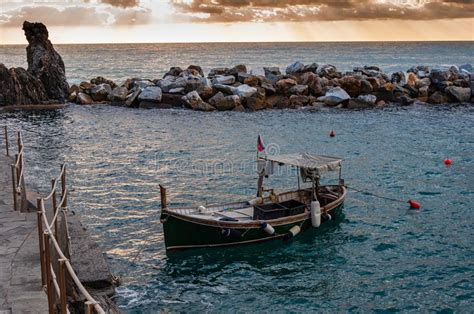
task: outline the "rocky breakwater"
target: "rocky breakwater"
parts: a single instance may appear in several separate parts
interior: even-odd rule
[[[107,103],[139,108],[163,108],[182,107],[202,111],[254,111],[266,109],[277,109],[326,106],[351,109],[381,107],[390,104],[400,105],[423,104],[470,103],[474,100],[474,75],[470,76],[473,70],[471,65],[456,66],[443,70],[422,66],[413,67],[404,72],[386,73],[377,66],[356,67],[350,72],[341,73],[334,65],[304,64],[300,62],[294,62],[287,67],[284,74],[276,67],[259,68],[248,71],[246,65],[238,65],[232,68],[212,68],[206,77],[200,66],[192,65],[184,69],[174,66],[161,78],[152,80],[136,78],[128,79],[119,85],[102,77],[93,78],[92,81],[70,86],[68,101],[80,104]]]
[[[0,106],[19,105],[34,105],[43,104],[64,103],[68,95],[69,86],[66,79],[64,62],[61,57],[55,50],[49,39],[49,34],[45,25],[41,23],[32,23],[25,21],[23,24],[23,29],[27,40],[29,44],[26,49],[27,55],[28,69],[18,68],[13,68],[7,69],[5,65],[0,62]]]

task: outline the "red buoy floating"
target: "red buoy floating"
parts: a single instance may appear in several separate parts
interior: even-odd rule
[[[331,136],[329,137],[335,137],[336,135],[336,134],[334,130],[332,130],[329,135]]]
[[[444,162],[445,165],[448,166],[452,165],[453,162],[452,159],[445,159]]]
[[[410,204],[410,208],[415,209],[420,209],[421,207],[420,203],[414,200],[409,200],[408,203]]]

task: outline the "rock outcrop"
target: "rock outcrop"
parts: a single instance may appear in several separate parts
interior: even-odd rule
[[[26,49],[27,55],[28,69],[18,68],[12,68],[8,70],[3,64],[0,64],[0,106],[37,104],[65,102],[68,97],[69,86],[66,79],[64,62],[61,57],[55,50],[49,39],[48,31],[45,25],[41,23],[32,23],[25,21],[23,25],[23,29],[27,40],[29,44]]]

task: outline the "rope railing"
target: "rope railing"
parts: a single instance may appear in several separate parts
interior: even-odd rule
[[[13,205],[15,211],[22,211],[27,209],[26,191],[25,187],[24,174],[24,147],[21,132],[17,131],[17,139],[18,153],[14,157],[14,164],[11,165],[12,188],[13,198]],[[6,156],[10,156],[8,130],[7,126],[4,126],[4,133],[6,152]]]
[[[105,312],[99,304],[89,293],[83,285],[75,272],[69,259],[70,254],[68,249],[68,256],[64,255],[64,250],[58,241],[58,223],[59,212],[62,212],[66,218],[67,209],[68,191],[66,184],[66,166],[62,164],[60,174],[56,178],[52,180],[52,187],[50,192],[46,197],[37,199],[38,215],[38,225],[41,267],[42,271],[42,283],[46,288],[50,313],[54,313],[55,306],[58,304],[61,313],[70,313],[67,307],[66,272],[72,280],[77,288],[87,301],[85,303],[85,313],[91,313],[95,312],[101,314]],[[53,206],[53,217],[48,221],[45,204],[50,199]],[[66,220],[65,230],[66,244],[70,250],[69,240],[70,238]],[[58,256],[56,265],[53,265],[51,258],[53,249]],[[57,196],[58,182],[61,182],[61,196],[59,202],[57,202]],[[57,269],[58,275],[54,270]]]

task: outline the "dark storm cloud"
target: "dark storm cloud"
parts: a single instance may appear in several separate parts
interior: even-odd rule
[[[474,14],[474,0],[391,0],[387,1],[365,0],[292,0],[288,1],[272,0],[196,0],[189,2],[184,2],[180,0],[172,0],[172,4],[180,14],[186,16],[189,20],[197,22],[276,22],[358,20],[391,19],[416,20],[450,19],[455,18],[472,18]]]
[[[24,20],[41,22],[49,26],[77,26],[126,25],[133,25],[146,24],[151,22],[151,10],[149,9],[138,7],[124,9],[116,7],[109,7],[106,9],[99,6],[82,6],[76,5],[72,6],[58,7],[42,5],[43,6],[25,6],[4,12],[0,11],[0,26],[5,27],[13,27],[20,28]]]

